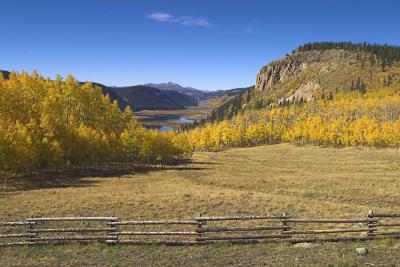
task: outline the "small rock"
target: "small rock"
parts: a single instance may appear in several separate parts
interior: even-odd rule
[[[304,242],[305,243],[298,243],[294,245],[293,246],[293,247],[298,248],[310,248],[314,246],[312,243],[308,243]]]
[[[364,256],[368,254],[368,252],[367,248],[357,248],[356,251],[358,254],[359,255]]]

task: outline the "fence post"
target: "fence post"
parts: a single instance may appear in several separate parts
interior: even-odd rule
[[[197,236],[196,241],[198,242],[202,242],[201,238],[203,235],[202,231],[201,233],[202,225],[202,219],[201,221],[202,214],[200,213],[198,217],[197,219],[196,217],[197,226],[196,233],[197,231]]]
[[[106,233],[107,237],[106,243],[117,243],[118,241],[119,236],[118,235],[118,225],[110,224],[108,224],[108,228],[112,228]],[[115,219],[109,221],[109,223],[117,222],[120,219],[117,217],[115,217],[115,215],[111,216],[115,218]]]
[[[37,237],[37,233],[34,228],[35,225],[36,227],[37,221],[29,221],[28,229],[28,233],[34,233],[35,235],[35,237],[31,236],[30,238],[29,236],[27,242],[32,242],[36,244],[39,243],[33,240],[35,239],[32,239]]]
[[[374,222],[367,222],[367,225],[369,229],[368,234],[368,236],[373,237],[374,237],[374,232],[377,230],[373,229],[374,227],[375,226],[376,226]],[[367,217],[370,218],[374,218],[373,210],[370,210],[368,213]]]
[[[281,234],[286,237],[290,238],[291,236],[287,234],[288,228],[288,222],[285,220],[289,217],[288,216],[285,212],[283,212],[281,218],[282,226],[285,227],[281,230]]]

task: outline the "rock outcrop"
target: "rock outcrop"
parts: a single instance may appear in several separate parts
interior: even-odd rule
[[[288,78],[293,76],[306,69],[309,64],[318,61],[322,52],[318,51],[309,51],[307,52],[297,53],[290,55],[288,55],[281,59],[273,62],[263,67],[259,73],[256,78],[256,90],[267,92],[271,92],[277,84],[285,82]]]
[[[263,67],[257,75],[254,89],[249,89],[219,106],[212,113],[208,120],[213,121],[231,118],[245,110],[250,110],[264,108],[271,108],[296,103],[308,102],[320,99],[330,100],[340,93],[359,92],[363,94],[370,88],[379,88],[399,75],[397,69],[384,67],[384,61],[380,60],[376,55],[361,48],[357,49],[333,48],[324,49],[304,50],[298,49],[292,53]]]
[[[319,51],[315,50],[302,52],[295,52],[269,64],[263,67],[256,77],[256,90],[264,95],[268,95],[275,100],[277,104],[290,103],[296,103],[304,101],[311,101],[325,94],[328,94],[336,90],[344,90],[347,88],[351,88],[353,80],[361,79],[356,75],[363,75],[358,73],[361,66],[365,67],[366,65],[362,57],[361,53],[351,52],[338,49]]]

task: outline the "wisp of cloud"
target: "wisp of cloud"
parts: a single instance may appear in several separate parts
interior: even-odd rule
[[[174,23],[185,26],[189,27],[194,26],[208,27],[212,27],[215,25],[206,19],[202,18],[197,18],[189,16],[185,16],[177,17],[173,15],[167,13],[161,12],[156,12],[154,13],[148,14],[146,17],[149,19],[159,22],[165,22]]]

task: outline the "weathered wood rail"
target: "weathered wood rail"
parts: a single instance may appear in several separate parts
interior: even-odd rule
[[[263,240],[278,242],[286,241],[291,243],[310,242],[328,242],[362,240],[368,240],[382,238],[400,238],[400,213],[375,213],[370,211],[366,217],[345,219],[341,218],[298,218],[290,216],[285,213],[281,215],[233,216],[199,216],[192,220],[161,220],[153,221],[121,220],[116,217],[66,217],[28,218],[24,221],[16,222],[0,222],[0,246],[49,244],[56,243],[81,242],[102,242],[108,244],[153,244],[176,245],[187,245],[206,244],[214,242],[259,242]]]

